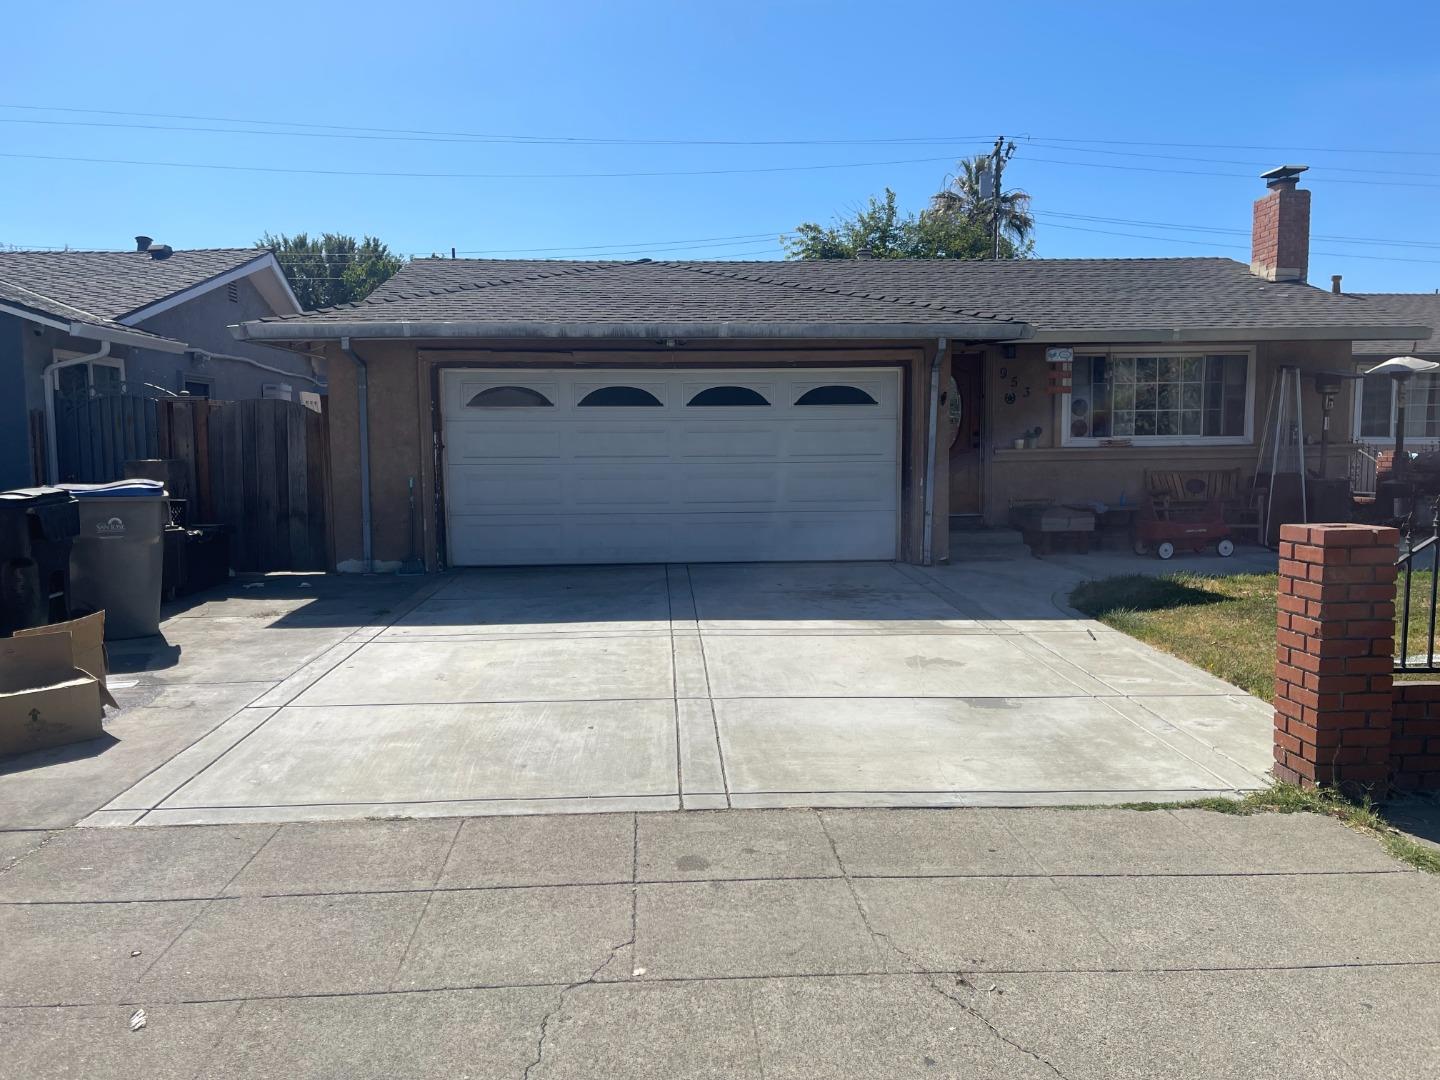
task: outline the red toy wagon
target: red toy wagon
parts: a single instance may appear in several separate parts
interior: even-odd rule
[[[1134,549],[1137,554],[1147,554],[1152,551],[1161,559],[1170,559],[1178,548],[1188,548],[1197,553],[1214,543],[1217,554],[1227,557],[1234,553],[1233,530],[1226,517],[1227,503],[1234,500],[1233,486],[1237,478],[1233,471],[1194,472],[1173,470],[1151,470],[1145,475],[1149,502],[1135,523]]]

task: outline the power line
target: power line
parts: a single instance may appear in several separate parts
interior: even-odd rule
[[[1190,170],[1041,158],[1027,155],[1016,159],[1022,163],[1040,163],[1124,171],[1135,171],[1173,175],[1209,176],[1236,179],[1253,180],[1253,174],[1202,170]],[[1365,180],[1323,176],[1319,177],[1307,177],[1307,182],[1314,182],[1394,187],[1440,188],[1440,184],[1420,183],[1409,181],[1389,181]]]
[[[1190,225],[1176,223],[1079,214],[1050,210],[1036,212],[1045,216],[1090,221],[1197,232],[1209,232],[1242,235],[1249,235],[1250,230],[1236,228]],[[1440,248],[1440,242],[1386,239],[1374,237],[1359,237],[1313,234],[1311,239],[1333,242],[1430,248]]]
[[[383,135],[421,136],[442,141],[451,140],[475,142],[546,145],[695,146],[819,146],[842,145],[938,145],[983,140],[985,135],[931,137],[899,137],[867,139],[702,139],[548,136],[442,131],[423,129],[372,127],[194,115],[0,103],[0,108],[35,111],[164,119],[311,129],[336,132],[371,133],[376,137]],[[14,122],[130,127],[136,125],[36,120]],[[251,134],[305,134],[301,132],[275,132],[255,131]],[[244,129],[195,129],[236,131],[244,133]],[[173,130],[162,126],[154,126],[158,130]]]
[[[1179,161],[1268,167],[1269,162],[1148,153],[1062,145],[1044,142],[1026,142],[1024,145],[1071,152]],[[1390,170],[1365,169],[1327,165],[1322,167],[1327,171],[1394,176],[1414,176],[1432,178],[1440,177],[1440,173]]]
[[[1440,151],[1424,150],[1362,149],[1302,146],[1197,143],[1102,139],[1084,139],[1048,136],[1023,136],[1048,142],[1165,147],[1175,148],[1241,150],[1371,155],[1423,156],[1440,157]]]
[[[1182,238],[1147,235],[1048,222],[1048,227],[1137,239],[1153,240],[1168,243],[1183,243],[1200,246],[1229,248],[1234,249],[1248,249],[1251,245],[1218,241],[1187,240]],[[1360,259],[1382,261],[1395,261],[1432,264],[1440,264],[1440,259],[1424,259],[1386,255],[1366,255],[1312,250],[1309,254],[1344,259]]]
[[[81,157],[0,152],[0,157],[15,159],[149,167],[307,175],[386,178],[470,179],[509,180],[632,178],[803,172],[915,164],[953,161],[953,156],[807,165],[685,170],[655,170],[599,172],[541,173],[495,173],[384,171],[293,168],[266,166]]]

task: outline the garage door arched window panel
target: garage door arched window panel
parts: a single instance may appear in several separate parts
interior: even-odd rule
[[[719,385],[702,390],[689,400],[686,407],[768,407],[771,403],[757,391],[749,387],[733,385]]]
[[[578,403],[578,407],[626,408],[642,407],[663,407],[662,402],[653,394],[642,388],[624,385],[613,385],[594,390],[585,395]]]
[[[840,384],[829,384],[814,387],[803,394],[794,402],[795,406],[873,406],[878,404],[877,400],[863,389],[852,385]]]
[[[553,407],[553,402],[537,390],[528,387],[512,385],[490,387],[477,393],[468,400],[467,408],[495,409],[510,408],[536,408]]]

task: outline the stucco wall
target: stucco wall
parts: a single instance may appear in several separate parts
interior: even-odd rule
[[[1043,345],[1017,345],[1014,358],[1006,358],[998,347],[986,352],[986,404],[987,418],[984,516],[990,524],[1005,524],[1013,501],[1036,499],[1066,501],[1139,502],[1147,468],[1241,468],[1242,474],[1254,471],[1275,371],[1280,364],[1294,364],[1302,369],[1302,400],[1307,440],[1318,440],[1321,427],[1321,400],[1309,375],[1319,371],[1353,371],[1349,342],[1309,341],[1305,342],[1262,342],[1255,346],[1253,443],[1224,446],[1164,446],[1086,447],[1061,445],[1062,398],[1045,393],[1047,370]],[[1351,439],[1353,387],[1341,392],[1332,416],[1329,476],[1343,476],[1349,453],[1341,447]],[[1014,439],[1037,427],[1043,429],[1034,449],[1013,449]],[[1307,465],[1318,470],[1318,446],[1307,446]],[[1209,344],[1195,346],[1197,351],[1224,352],[1234,347]],[[1116,342],[1111,348],[1139,348]]]
[[[212,381],[211,397],[217,400],[237,400],[261,397],[264,384],[289,383],[296,396],[301,390],[315,391],[309,360],[292,352],[236,340],[227,328],[234,323],[271,316],[276,313],[247,277],[235,281],[237,301],[230,301],[228,287],[222,286],[138,323],[141,329],[184,342],[198,349],[249,357],[292,374],[288,377],[237,362],[214,357],[198,365],[189,354],[169,354],[133,349],[127,362],[127,378],[131,383],[147,382],[178,393],[187,375]]]

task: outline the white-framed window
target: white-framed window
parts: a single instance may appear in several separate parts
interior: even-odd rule
[[[1354,424],[1357,439],[1364,442],[1393,443],[1397,416],[1395,379],[1384,375],[1372,375],[1356,381]],[[1407,439],[1440,439],[1440,374],[1421,374],[1410,379],[1407,393],[1405,434]]]
[[[109,358],[57,369],[54,374],[57,393],[70,397],[119,392],[124,385],[124,370],[121,360]],[[57,357],[64,359],[58,352]]]
[[[1071,392],[1062,396],[1062,446],[1093,446],[1109,439],[1126,439],[1137,445],[1217,445],[1250,443],[1253,439],[1254,353],[1251,349],[1075,350]]]

